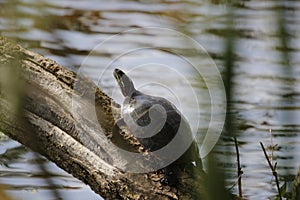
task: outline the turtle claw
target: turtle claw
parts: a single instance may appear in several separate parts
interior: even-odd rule
[[[160,181],[161,184],[167,186],[174,186],[177,182],[178,181],[177,178],[176,174],[172,173],[167,173],[169,174],[165,174],[164,177],[161,178]]]

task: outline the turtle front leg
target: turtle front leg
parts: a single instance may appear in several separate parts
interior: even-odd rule
[[[117,137],[119,136],[121,131],[120,127],[122,126],[126,126],[125,122],[123,118],[119,118],[121,119],[118,119],[115,123],[112,128],[112,139],[113,137]]]
[[[111,141],[116,144],[122,143],[120,142],[123,140],[125,139],[120,135],[122,134],[120,134],[122,130],[120,128],[121,126],[125,126],[126,125],[124,120],[125,119],[122,118],[118,119],[115,123],[112,128],[112,134]],[[117,146],[119,146],[118,144]]]
[[[174,166],[172,166],[172,164],[164,168],[164,178],[163,176],[160,180],[161,184],[170,186],[174,186],[178,181],[177,176],[174,170]]]
[[[121,119],[118,119],[112,128],[112,135],[111,139],[112,143],[119,147],[120,148],[126,151],[134,152],[136,151],[130,143],[129,145],[129,142],[125,140],[125,139],[120,133],[123,131],[119,128],[122,126],[126,126],[126,124],[123,118],[119,118]]]

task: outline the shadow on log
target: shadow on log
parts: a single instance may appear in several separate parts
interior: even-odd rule
[[[160,172],[142,173],[127,173],[125,169],[129,167],[142,167],[123,154],[110,140],[111,129],[115,121],[113,115],[119,115],[120,106],[104,93],[88,78],[81,77],[61,66],[55,62],[9,41],[3,37],[0,37],[0,73],[5,77],[5,72],[13,70],[13,81],[20,79],[18,87],[21,92],[16,96],[11,95],[1,76],[0,89],[0,131],[46,157],[63,169],[90,186],[94,191],[106,199],[205,199],[202,176],[197,172],[191,174],[181,171],[179,175],[180,182],[177,187],[162,186],[158,180],[164,175]],[[12,99],[20,101],[16,104]],[[20,105],[16,112],[16,105]]]

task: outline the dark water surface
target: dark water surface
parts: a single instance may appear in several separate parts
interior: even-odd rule
[[[151,1],[107,1],[91,0],[87,1],[55,0],[51,1],[31,0],[0,0],[0,34],[14,39],[27,48],[40,53],[75,71],[90,77],[106,92],[121,104],[122,98],[112,74],[113,68],[117,66],[129,72],[138,88],[146,92],[167,98],[177,105],[187,118],[193,130],[199,130],[199,144],[203,143],[202,131],[207,129],[210,118],[212,95],[219,102],[216,123],[222,124],[222,93],[217,93],[224,86],[216,79],[217,75],[212,61],[216,64],[220,74],[224,74],[224,48],[226,43],[228,7],[223,1],[199,2],[195,0],[181,1],[165,1],[161,0]],[[276,189],[272,175],[259,145],[260,140],[267,146],[271,144],[279,144],[273,153],[273,162],[276,161],[281,185],[286,182],[290,184],[300,164],[300,139],[299,135],[300,119],[300,4],[296,1],[285,1],[281,4],[271,1],[241,1],[234,7],[233,28],[237,30],[236,34],[234,58],[235,62],[233,82],[233,123],[237,130],[222,137],[217,149],[221,165],[228,174],[227,183],[228,189],[236,180],[236,162],[234,146],[231,136],[235,134],[240,142],[241,161],[244,173],[243,178],[243,193],[249,199],[267,199],[276,197]],[[10,139],[3,137],[0,143],[0,183],[7,186],[7,191],[18,199],[50,199],[53,186],[49,187],[36,163],[43,163],[48,170],[56,188],[63,199],[101,199],[86,186],[61,170]],[[287,44],[287,57],[282,56],[285,42],[280,37],[279,21],[283,12],[284,24],[288,33]],[[217,89],[210,91],[207,81],[211,82]],[[203,48],[207,51],[211,58],[207,57]],[[234,187],[231,192],[237,193]],[[288,58],[288,66],[284,60]]]

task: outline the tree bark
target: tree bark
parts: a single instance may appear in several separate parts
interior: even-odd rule
[[[63,169],[90,186],[93,190],[105,199],[202,199],[204,191],[201,173],[189,174],[183,171],[179,172],[179,184],[175,187],[162,186],[158,181],[162,175],[162,172],[138,173],[129,173],[123,169],[130,167],[140,167],[138,163],[134,162],[120,151],[111,141],[111,130],[115,121],[114,115],[119,115],[119,106],[90,80],[75,73],[38,54],[25,49],[18,45],[0,36],[0,124],[0,131],[46,157]]]

